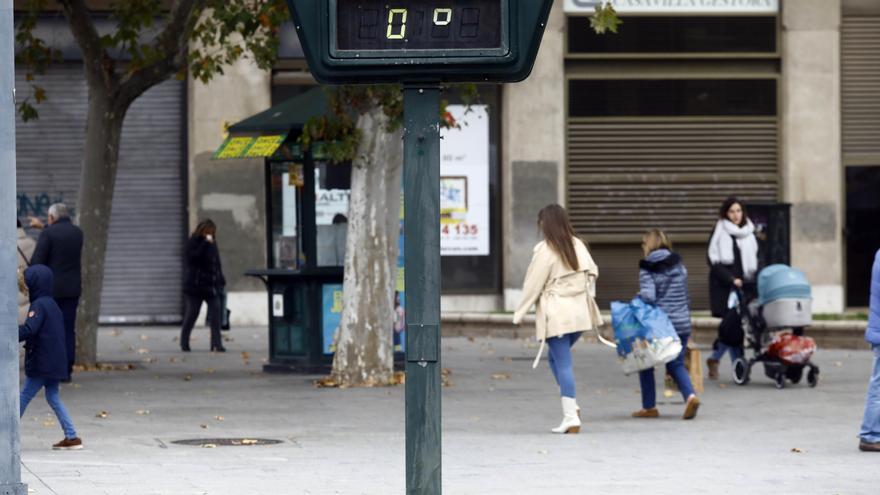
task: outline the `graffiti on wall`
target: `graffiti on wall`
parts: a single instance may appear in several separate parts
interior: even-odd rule
[[[23,218],[31,216],[42,218],[47,217],[49,208],[52,204],[65,202],[63,193],[55,193],[42,192],[34,194],[22,193],[17,195],[17,214],[19,218]],[[73,205],[67,205],[70,210],[71,215],[74,215]]]

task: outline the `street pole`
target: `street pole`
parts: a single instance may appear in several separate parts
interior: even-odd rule
[[[440,361],[440,184],[440,143],[439,124],[440,90],[437,86],[404,86],[404,232],[406,311],[407,309],[406,346],[405,418],[406,424],[406,479],[408,495],[439,495],[441,491],[441,384]]]
[[[20,459],[19,412],[19,349],[17,325],[17,284],[16,277],[17,261],[15,217],[16,211],[15,129],[13,0],[0,0],[0,495],[25,495],[28,487],[21,483]]]

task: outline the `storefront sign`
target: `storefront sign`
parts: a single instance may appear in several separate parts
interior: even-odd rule
[[[440,201],[441,219],[441,256],[485,256],[490,254],[489,179],[489,118],[487,105],[474,105],[468,110],[464,105],[450,105],[447,109],[461,128],[443,130],[441,144],[441,197]]]
[[[619,14],[712,14],[716,15],[733,14],[776,14],[779,10],[779,0],[609,0],[612,5]],[[565,0],[565,12],[574,14],[581,13],[592,13],[598,5],[605,3],[601,0]]]

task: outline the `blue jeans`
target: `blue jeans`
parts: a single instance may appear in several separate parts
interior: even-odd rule
[[[724,354],[729,352],[732,362],[739,358],[743,357],[743,352],[742,348],[728,345],[723,343],[720,340],[715,343],[716,347],[709,359],[720,361]]]
[[[45,388],[45,395],[48,403],[55,413],[67,439],[71,439],[78,438],[73,423],[65,406],[61,400],[59,390],[59,380],[55,379],[51,379],[27,377],[23,388],[20,395],[20,415],[22,417],[30,401],[34,398],[41,388]]]
[[[874,358],[874,363],[873,370],[867,393],[866,405],[863,422],[860,433],[861,440],[872,443],[880,442],[880,346],[873,346]]]
[[[548,338],[546,341],[549,347],[549,365],[554,376],[560,388],[560,392],[563,397],[575,398],[576,394],[571,353],[571,348],[577,341],[580,337],[582,332],[576,332],[556,337]]]
[[[676,383],[685,401],[695,392],[687,370],[684,364],[687,343],[689,335],[681,335],[682,351],[679,356],[665,365],[667,371],[672,377]],[[650,409],[656,407],[656,399],[654,369],[650,369],[639,371],[639,378],[641,387],[642,405],[643,409]]]

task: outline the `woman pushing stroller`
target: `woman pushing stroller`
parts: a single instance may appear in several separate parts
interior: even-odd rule
[[[755,279],[759,269],[758,243],[754,234],[755,227],[748,217],[743,203],[737,197],[730,197],[723,202],[719,211],[719,216],[709,244],[708,255],[710,267],[710,302],[712,315],[723,319],[729,309],[728,302],[733,291],[739,291],[749,298],[755,297]],[[742,346],[722,341],[719,328],[719,338],[714,345],[714,351],[707,361],[710,379],[717,380],[719,363],[724,354],[729,353],[732,362],[743,355]]]

